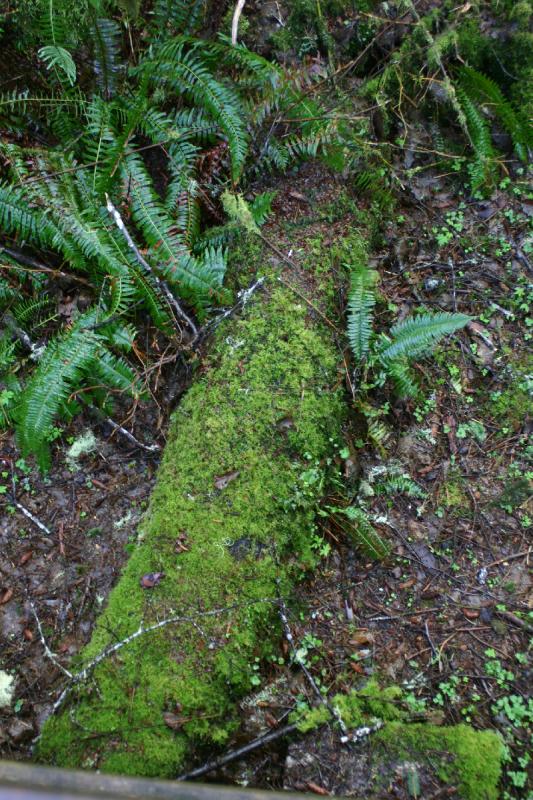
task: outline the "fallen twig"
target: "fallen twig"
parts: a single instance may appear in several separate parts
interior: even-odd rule
[[[133,253],[136,259],[141,265],[151,276],[154,281],[163,294],[170,305],[181,319],[188,325],[194,336],[199,332],[195,324],[182,308],[165,281],[159,278],[154,272],[152,268],[144,258],[140,252],[128,231],[122,218],[119,212],[114,205],[106,193],[106,206],[107,210],[112,217],[117,227],[124,237],[130,249]]]
[[[232,20],[231,37],[231,41],[234,46],[237,44],[238,29],[239,21],[241,14],[245,4],[246,0],[237,0]]]
[[[28,601],[33,615],[35,619],[41,643],[46,657],[61,671],[69,678],[73,679],[73,674],[62,665],[49,647],[43,633],[42,626],[33,601],[28,596]]]
[[[304,660],[300,656],[294,643],[294,639],[289,624],[287,616],[287,608],[281,596],[279,599],[279,614],[283,626],[285,637],[292,651],[294,661],[299,665],[321,704],[325,706],[338,723],[342,733],[341,742],[346,743],[350,741],[351,737],[347,727],[338,709],[333,706],[323,695],[307,667]]]
[[[156,452],[160,450],[160,446],[157,444],[147,445],[139,441],[133,434],[110,418],[109,416],[104,420],[112,429],[124,437],[132,444],[137,447],[142,449],[147,452]]]
[[[207,762],[202,766],[181,775],[176,780],[183,781],[202,776],[219,768],[233,761],[238,760],[257,749],[267,745],[276,740],[297,731],[298,727],[296,723],[291,723],[275,729],[254,739],[241,747],[230,751],[216,759]]]

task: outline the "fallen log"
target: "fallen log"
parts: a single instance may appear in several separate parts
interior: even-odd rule
[[[262,659],[279,654],[280,627],[278,597],[289,594],[294,581],[316,562],[311,545],[315,505],[325,485],[328,460],[337,445],[345,406],[336,385],[338,352],[329,330],[289,288],[275,286],[247,305],[243,318],[221,325],[204,371],[176,411],[150,507],[137,544],[81,658],[73,679],[46,725],[38,749],[39,759],[61,766],[94,768],[131,775],[177,776],[187,763],[192,748],[225,744],[238,726],[238,700],[255,684],[254,666]]]

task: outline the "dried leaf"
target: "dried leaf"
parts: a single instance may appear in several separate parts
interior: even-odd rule
[[[374,636],[371,632],[363,631],[359,631],[349,640],[350,644],[358,646],[358,645],[371,644],[374,642]]]
[[[8,603],[9,601],[12,597],[15,591],[11,588],[6,588],[0,592],[0,605]]]
[[[240,472],[236,470],[224,474],[220,476],[215,477],[214,482],[215,486],[218,490],[222,490],[226,488],[229,484],[239,476]]]
[[[21,557],[19,562],[19,566],[22,566],[26,563],[31,559],[33,555],[33,551],[31,550],[27,550]]]
[[[312,792],[319,795],[324,796],[330,796],[330,793],[324,788],[313,782],[309,781],[307,783],[307,789]]]
[[[155,586],[165,577],[165,573],[161,572],[153,572],[151,573],[147,573],[140,578],[140,584],[142,588],[147,589],[153,588]]]
[[[188,551],[190,549],[187,545],[188,539],[188,534],[186,530],[182,530],[179,534],[175,541],[174,550],[177,554]]]
[[[166,726],[174,730],[178,730],[183,727],[185,720],[183,717],[173,712],[163,712],[163,720]]]

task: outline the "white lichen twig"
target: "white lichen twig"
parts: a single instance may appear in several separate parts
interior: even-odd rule
[[[86,665],[80,672],[70,675],[70,680],[53,704],[50,715],[53,716],[61,707],[73,689],[81,683],[85,682],[97,666],[109,657],[140,637],[171,625],[188,623],[198,629],[197,619],[218,616],[244,606],[255,605],[263,603],[278,603],[278,599],[264,598],[244,604],[237,604],[223,608],[218,608],[203,612],[199,612],[193,616],[176,616],[170,617],[148,626],[143,626],[141,621],[137,630],[121,640],[105,648]]]
[[[341,740],[343,744],[349,742],[351,738],[350,733],[338,709],[331,704],[324,696],[317,685],[304,660],[300,655],[295,645],[293,636],[289,625],[286,606],[281,596],[279,599],[279,614],[284,631],[285,637],[292,651],[294,661],[298,664],[316,695],[320,703],[325,706],[337,722],[342,733]]]
[[[141,442],[130,432],[122,426],[117,423],[109,417],[104,420],[113,430],[120,434],[138,448],[140,448],[147,452],[156,452],[160,450],[160,446],[157,444],[147,445]]]
[[[237,43],[238,29],[240,17],[245,4],[246,0],[238,0],[234,10],[232,21],[231,36],[231,42],[234,47]]]
[[[51,650],[45,638],[40,619],[38,615],[34,604],[30,597],[28,600],[31,611],[35,619],[41,643],[46,657],[62,672],[70,679],[73,679],[73,674],[60,663],[55,655]]]
[[[107,210],[113,219],[117,227],[122,234],[136,259],[141,265],[145,271],[149,273],[153,280],[177,315],[188,325],[194,336],[197,336],[198,330],[192,319],[188,316],[172,293],[165,281],[159,278],[154,272],[152,268],[144,258],[130,235],[120,214],[106,193],[106,206]]]

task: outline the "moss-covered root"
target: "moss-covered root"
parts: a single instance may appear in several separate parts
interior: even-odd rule
[[[141,539],[98,622],[92,639],[82,655],[85,664],[112,642],[123,639],[138,628],[179,614],[186,615],[235,606],[221,615],[197,617],[196,624],[171,625],[143,635],[103,661],[62,711],[46,723],[39,751],[39,759],[65,766],[98,767],[106,771],[152,776],[175,776],[182,768],[193,743],[223,743],[237,724],[236,700],[253,685],[254,665],[273,650],[279,631],[274,606],[259,600],[276,597],[278,579],[282,590],[314,559],[310,545],[314,502],[321,489],[326,462],[338,435],[343,406],[335,390],[337,353],[326,331],[306,318],[306,309],[284,290],[277,289],[250,308],[246,316],[222,331],[203,377],[194,385],[176,412]],[[142,588],[139,580],[148,573],[165,573],[153,588]]]

